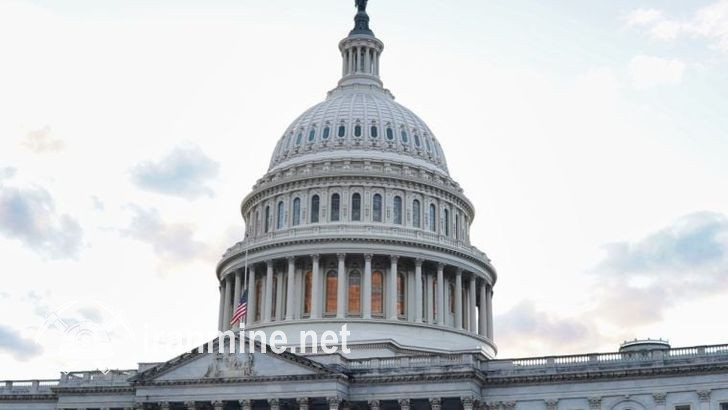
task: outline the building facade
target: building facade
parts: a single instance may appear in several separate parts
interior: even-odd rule
[[[215,270],[220,286],[218,329],[229,334],[210,343],[218,348],[235,341],[254,344],[248,352],[188,352],[163,363],[141,364],[137,369],[104,373],[96,371],[63,373],[58,380],[7,381],[0,385],[0,409],[100,409],[323,410],[356,409],[389,410],[595,410],[728,410],[728,345],[672,348],[664,341],[628,342],[612,353],[498,360],[493,331],[492,302],[497,273],[487,256],[470,243],[470,229],[476,210],[449,173],[445,155],[435,135],[419,117],[395,101],[380,79],[380,59],[385,45],[370,30],[365,0],[358,0],[354,29],[339,44],[342,60],[342,78],[324,101],[307,110],[286,129],[275,147],[269,169],[240,204],[246,228],[244,239],[227,250]],[[345,324],[350,334],[346,350],[341,342],[336,353],[324,353],[302,335],[311,331],[319,335],[340,330]],[[249,334],[258,331],[269,335],[276,331],[287,334],[286,351],[277,353]],[[247,314],[244,330],[231,320],[247,288]]]

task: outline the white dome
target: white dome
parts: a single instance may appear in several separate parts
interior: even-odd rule
[[[447,164],[440,145],[427,125],[420,118],[407,108],[397,103],[389,91],[374,85],[353,84],[341,86],[330,92],[326,100],[307,110],[292,123],[280,139],[271,159],[270,170],[314,159],[359,158],[386,159],[396,162],[406,162],[448,174]]]

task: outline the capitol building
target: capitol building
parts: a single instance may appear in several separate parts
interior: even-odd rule
[[[488,257],[469,241],[475,208],[449,172],[443,147],[424,121],[397,101],[381,80],[383,44],[371,31],[365,1],[359,0],[354,29],[338,45],[342,60],[340,81],[321,102],[306,110],[284,130],[274,149],[268,169],[242,201],[240,211],[245,223],[245,238],[225,251],[215,270],[220,288],[218,328],[244,343],[253,331],[269,335],[279,330],[287,336],[284,353],[266,349],[266,341],[254,340],[255,352],[219,353],[232,337],[210,338],[217,352],[190,351],[162,363],[144,363],[130,370],[64,372],[58,380],[5,381],[0,384],[0,409],[124,410],[129,409],[182,410],[481,410],[728,410],[728,345],[673,348],[663,340],[638,340],[615,347],[615,352],[508,359],[498,358],[497,337],[493,331],[493,299],[498,273]],[[302,336],[310,331],[318,335],[340,331],[344,325],[348,332],[347,347],[330,354]],[[247,288],[247,315],[243,324],[231,321]]]

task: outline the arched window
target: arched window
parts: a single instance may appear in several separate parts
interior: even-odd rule
[[[392,128],[387,128],[386,131],[386,135],[388,140],[394,140],[394,132]]]
[[[322,136],[323,139],[326,140],[329,138],[330,134],[330,126],[329,128],[328,126],[324,128]]]
[[[360,221],[361,219],[361,195],[358,193],[354,193],[352,196],[352,204],[351,206],[352,210],[351,217],[352,221]]]
[[[357,124],[354,128],[354,136],[358,138],[362,136],[362,126]]]
[[[372,207],[373,212],[372,214],[372,218],[374,222],[382,222],[382,196],[379,194],[375,194],[373,198]]]
[[[445,209],[443,214],[444,224],[444,232],[445,236],[450,236],[450,219],[449,210]]]
[[[413,218],[413,226],[417,228],[421,228],[421,214],[420,201],[416,199],[413,202],[413,212],[412,210]]]
[[[459,229],[460,231],[460,217],[459,213],[456,213],[455,220],[454,232],[456,241],[458,239],[459,239],[460,234]]]
[[[264,229],[265,227],[265,233],[268,233],[270,229],[270,207],[268,206],[266,206],[265,211],[265,224]]]
[[[403,144],[407,144],[409,140],[408,133],[405,131],[407,130],[402,129],[401,132],[401,140]]]
[[[375,126],[371,126],[370,131],[370,137],[374,139],[377,138],[378,138],[378,128]]]
[[[278,202],[277,213],[277,222],[276,229],[280,230],[284,228],[285,222],[285,211],[284,206],[285,206],[283,201]]]
[[[253,229],[256,235],[257,233],[258,235],[259,225],[259,212],[260,211],[256,210],[254,224]]]
[[[433,301],[435,303],[432,303],[433,318],[437,318],[438,313],[437,310],[437,304],[438,306],[437,300],[437,296],[433,296],[438,294],[437,293],[437,279],[434,279],[432,283],[432,287]]]
[[[414,134],[414,138],[415,144],[418,148],[421,146],[421,142],[420,138],[418,134]]]
[[[303,315],[310,315],[311,313],[312,286],[312,272],[310,271],[305,273],[304,280],[304,294]]]
[[[376,316],[383,316],[383,275],[381,271],[376,271],[372,273],[372,297],[371,304],[372,314]]]
[[[300,130],[296,138],[296,145],[300,145],[302,141],[303,136],[303,132],[301,131]]]
[[[275,320],[277,313],[276,309],[277,301],[278,274],[273,276],[272,287],[272,295],[271,306],[265,308],[270,310],[271,312],[271,317]]]
[[[316,132],[315,129],[311,129],[309,133],[308,140],[309,142],[313,142],[314,141]]]
[[[310,216],[311,223],[318,223],[319,221],[319,217],[320,199],[318,195],[314,195],[311,199],[311,203]]]
[[[401,272],[397,274],[397,312],[400,317],[404,317],[406,312],[405,313],[406,306],[405,302],[406,286],[405,275]]]
[[[338,137],[342,138],[345,137],[346,133],[346,128],[344,125],[340,125],[338,129]]]
[[[262,278],[258,278],[255,283],[256,300],[255,309],[255,321],[260,321],[262,316],[263,292],[263,287],[264,283]]]
[[[429,227],[432,232],[436,232],[437,231],[436,218],[436,206],[433,204],[430,205],[429,218]]]
[[[455,312],[455,287],[453,283],[449,283],[448,288],[449,308],[449,312],[452,314],[456,313]]]
[[[349,272],[348,285],[348,311],[349,315],[361,315],[361,273],[356,270]]]
[[[337,272],[332,270],[327,273],[326,278],[326,286],[325,311],[326,315],[335,315],[337,310]]]
[[[402,223],[402,200],[400,196],[395,196],[393,201],[394,223],[394,224],[401,225]]]
[[[340,220],[340,194],[336,193],[332,195],[331,200],[331,222],[335,222]]]
[[[430,152],[431,150],[431,148],[429,140],[426,136],[425,138],[424,138],[427,151]]]
[[[301,201],[302,200],[299,198],[295,198],[293,204],[293,211],[292,226],[296,226],[300,225]]]

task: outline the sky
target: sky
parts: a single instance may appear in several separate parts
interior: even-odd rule
[[[617,350],[620,343],[633,338],[666,338],[675,346],[728,343],[725,315],[728,279],[728,0],[677,1],[617,0],[607,2],[442,0],[369,1],[372,30],[385,44],[380,75],[401,104],[423,117],[443,145],[451,174],[477,208],[470,240],[490,257],[499,274],[494,296],[495,336],[501,358]],[[0,379],[55,378],[61,371],[136,367],[137,362],[165,361],[209,339],[216,332],[218,299],[215,265],[226,248],[241,239],[244,231],[238,204],[268,167],[273,148],[288,124],[335,86],[341,72],[337,44],[353,26],[354,2],[341,0],[192,1],[150,0],[0,0],[0,370]]]

